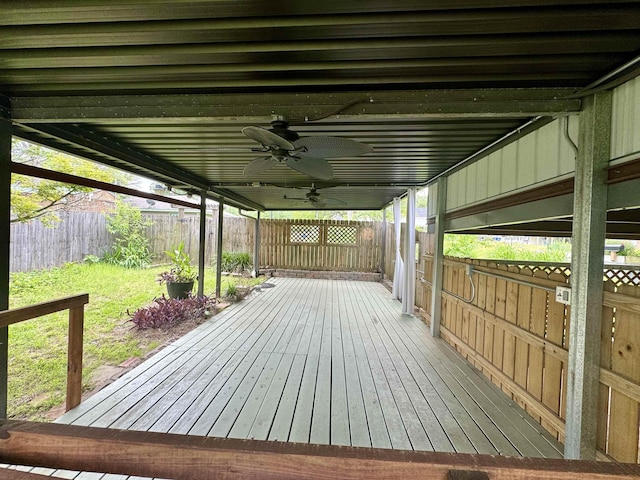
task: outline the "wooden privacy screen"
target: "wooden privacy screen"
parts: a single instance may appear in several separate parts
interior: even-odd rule
[[[343,271],[373,272],[381,268],[383,230],[385,226],[379,222],[327,221],[314,220],[261,220],[260,262],[262,267],[286,269]]]
[[[526,264],[447,258],[444,267],[441,324],[441,336],[542,424],[547,429],[563,442],[570,317],[569,307],[556,302],[552,291],[556,285],[568,285],[571,275],[567,264]],[[605,294],[602,315],[601,370],[598,424],[598,449],[618,461],[640,463],[638,444],[640,427],[640,272],[632,270],[606,270],[604,277]],[[418,288],[424,289],[425,298],[430,298],[432,258],[424,256],[425,279]],[[464,270],[467,264],[473,265],[474,273],[475,295],[471,303],[472,286]]]

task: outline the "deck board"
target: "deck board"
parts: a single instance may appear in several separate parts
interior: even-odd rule
[[[274,284],[223,311],[60,418],[58,422],[173,433],[373,447],[529,456],[561,457],[561,446],[517,405],[442,341],[430,337],[427,327],[415,317],[401,314],[401,307],[381,284],[330,280],[277,278],[269,282]],[[60,478],[119,480],[125,477],[55,472]]]

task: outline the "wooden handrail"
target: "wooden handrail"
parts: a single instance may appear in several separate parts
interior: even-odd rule
[[[81,400],[82,388],[83,335],[84,321],[84,305],[90,301],[87,293],[9,310],[0,311],[0,327],[6,327],[10,325],[29,320],[60,311],[69,309],[68,344],[67,379],[66,400],[66,411],[70,410],[79,404]]]
[[[260,478],[286,480],[320,480],[330,478],[361,480],[424,478],[434,479],[457,478],[490,478],[494,480],[574,480],[637,479],[640,474],[640,465],[541,458],[525,458],[485,455],[364,448],[251,440],[244,440],[122,430],[47,423],[0,421],[0,462],[70,470],[192,480],[221,478],[239,480]]]

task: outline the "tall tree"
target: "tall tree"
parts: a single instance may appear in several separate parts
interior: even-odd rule
[[[11,193],[11,209],[12,213],[11,222],[24,222],[34,219],[38,219],[50,227],[59,221],[59,213],[70,209],[75,205],[86,200],[88,196],[94,189],[87,187],[42,179],[19,174],[12,174]],[[14,140],[12,146],[12,160],[18,163],[23,163],[47,169],[110,183],[124,183],[128,179],[129,175],[92,162],[74,157],[23,141]]]

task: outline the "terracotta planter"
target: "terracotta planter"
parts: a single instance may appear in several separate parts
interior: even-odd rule
[[[189,293],[191,293],[194,285],[194,281],[189,282],[185,282],[167,283],[167,289],[169,297],[172,298],[183,299],[188,297]]]

